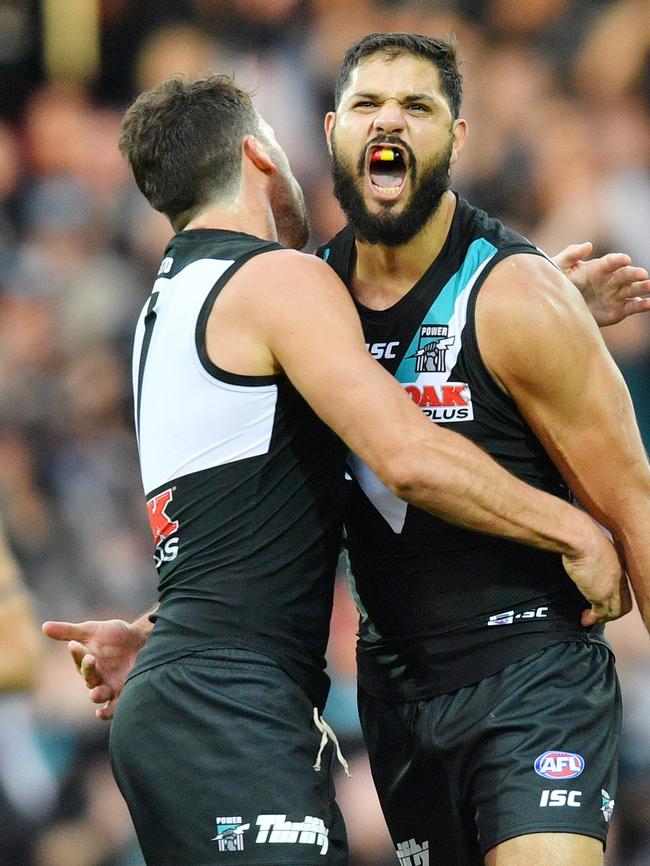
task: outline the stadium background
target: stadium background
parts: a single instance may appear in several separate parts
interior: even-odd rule
[[[361,35],[378,30],[409,30],[458,37],[465,77],[464,113],[472,131],[452,184],[472,201],[508,221],[552,253],[570,241],[593,240],[597,252],[620,249],[650,268],[650,19],[646,0],[458,0],[449,3],[427,0],[219,0],[0,0],[0,514],[40,619],[130,618],[150,605],[156,588],[132,431],[128,366],[132,326],[171,232],[164,218],[150,210],[128,177],[116,147],[120,115],[136,93],[177,72],[235,71],[239,83],[256,90],[256,105],[275,127],[306,193],[313,224],[312,246],[333,234],[342,219],[331,194],[321,117],[331,107],[334,73],[346,47]],[[39,676],[30,694],[0,696],[0,866],[142,866],[126,811],[114,787],[104,752],[108,726],[97,721],[63,646],[43,645]],[[607,866],[650,865],[650,645],[636,617],[607,629],[616,647],[627,707],[619,789]],[[329,659],[334,685],[328,713],[352,760],[353,781],[338,780],[339,798],[347,817],[353,866],[395,864],[377,807],[361,746],[354,704],[353,610],[342,579],[338,583]],[[650,315],[608,329],[607,340],[631,388],[646,445],[650,442]]]

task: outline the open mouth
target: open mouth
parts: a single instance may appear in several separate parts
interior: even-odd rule
[[[401,192],[405,184],[407,173],[407,166],[405,160],[405,154],[399,146],[392,144],[382,144],[369,147],[368,166],[368,175],[373,192],[380,198],[384,200],[391,200],[397,198]]]

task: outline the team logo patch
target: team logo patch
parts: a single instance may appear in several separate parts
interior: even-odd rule
[[[250,823],[242,824],[242,817],[232,817],[216,817],[217,831],[217,835],[210,841],[217,841],[219,851],[225,852],[244,851],[244,832],[250,828]]]
[[[615,800],[610,798],[610,796],[605,789],[601,789],[601,803],[602,801],[601,809],[605,822],[609,823],[613,813],[615,805]]]
[[[449,337],[449,326],[440,324],[422,324],[420,330],[418,348],[414,354],[407,357],[415,359],[415,369],[416,373],[429,372],[446,372],[446,352],[454,343],[455,337]]]
[[[401,866],[429,866],[429,842],[425,841],[421,843],[417,843],[414,838],[407,841],[397,843],[396,852]]]
[[[541,776],[548,779],[571,779],[580,775],[583,771],[585,767],[585,759],[579,754],[561,751],[547,751],[537,757],[534,763],[534,768],[536,773]]]

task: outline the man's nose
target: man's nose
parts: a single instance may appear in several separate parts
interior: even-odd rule
[[[401,131],[404,127],[404,117],[401,105],[395,100],[390,99],[382,104],[374,119],[374,128],[379,132],[389,134]]]

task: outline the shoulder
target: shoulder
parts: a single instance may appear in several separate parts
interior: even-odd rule
[[[288,323],[299,318],[324,314],[328,309],[340,316],[355,308],[348,291],[331,268],[323,261],[313,255],[283,248],[266,252],[249,260],[232,276],[220,297],[221,309],[227,306],[237,316],[245,317],[248,321],[268,324],[272,321]]]
[[[539,383],[541,376],[552,382],[568,374],[569,368],[576,372],[602,339],[580,293],[549,260],[541,256],[521,254],[509,257],[498,264],[486,280],[477,298],[476,311],[476,332],[483,360],[495,379],[508,390],[514,379]]]
[[[587,307],[578,290],[549,259],[541,255],[530,253],[518,253],[507,256],[497,263],[485,280],[478,297],[477,312],[483,319],[496,316],[510,320],[521,320],[529,325],[545,320],[564,321],[587,314]]]
[[[326,287],[338,291],[344,290],[344,286],[330,267],[321,259],[312,254],[304,253],[288,249],[280,249],[270,251],[249,260],[235,276],[238,284],[244,282],[253,287],[257,286],[263,292],[273,286],[276,291],[289,294],[298,290],[309,293]]]

